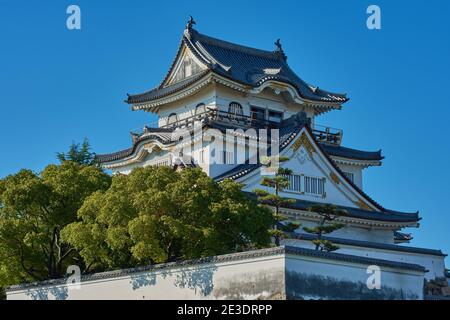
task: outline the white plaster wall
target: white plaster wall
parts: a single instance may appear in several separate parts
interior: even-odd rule
[[[189,299],[282,299],[286,297],[286,291],[294,285],[286,282],[287,272],[294,272],[307,275],[327,277],[332,280],[353,282],[357,285],[365,284],[368,278],[366,271],[367,265],[360,263],[334,260],[300,255],[279,253],[268,256],[255,256],[233,261],[214,263],[207,263],[181,267],[170,267],[155,271],[150,271],[125,275],[117,277],[105,277],[100,279],[82,282],[79,290],[73,288],[69,290],[65,285],[44,286],[7,292],[7,300],[34,299],[64,299],[75,300],[79,299],[92,300],[105,299],[116,300],[120,299],[137,300],[149,299],[156,300],[166,299],[170,300]],[[397,269],[381,268],[381,275],[382,285],[386,285],[392,289],[415,293],[422,299],[423,273]],[[321,298],[312,296],[307,298]]]
[[[367,272],[368,265],[361,264],[311,258],[300,257],[295,255],[287,255],[286,260],[286,271],[301,272],[311,275],[321,276],[344,281],[354,282],[366,283],[369,276]],[[423,299],[423,275],[419,272],[407,271],[403,271],[391,268],[381,267],[381,286],[386,286],[395,289],[413,293],[417,295],[418,299]],[[310,296],[309,298],[314,299],[319,297]]]
[[[236,289],[232,287],[234,283],[239,283],[245,281],[263,282],[268,279],[266,287],[262,284],[262,289],[256,294],[249,293],[245,295],[245,290],[237,288],[243,299],[270,298],[282,298],[284,287],[283,275],[284,271],[284,254],[213,264],[205,264],[181,268],[171,268],[154,272],[145,272],[114,278],[82,282],[80,290],[67,290],[67,300],[96,300],[100,299],[117,300],[121,299],[132,300],[180,300],[203,299],[223,299],[232,298]],[[32,299],[38,296],[52,300],[56,298],[54,292],[60,292],[65,290],[67,286],[52,286],[29,290],[25,290],[8,293],[8,300]]]
[[[211,108],[215,107],[216,102],[215,95],[215,91],[213,85],[209,85],[201,89],[197,94],[192,96],[178,100],[172,103],[161,106],[157,114],[159,118],[158,121],[159,126],[166,125],[168,120],[168,116],[173,113],[176,113],[178,117],[178,121],[195,115],[195,109],[198,104],[203,103],[206,105],[206,108],[210,107]]]
[[[298,152],[294,152],[290,149],[282,153],[290,158],[287,162],[283,163],[280,167],[288,168],[292,170],[294,174],[320,178],[326,178],[325,187],[326,196],[324,196],[303,194],[291,191],[286,191],[280,192],[280,195],[284,197],[293,198],[316,202],[323,203],[332,203],[336,205],[351,207],[356,207],[353,199],[357,199],[355,195],[351,195],[347,189],[344,192],[342,183],[338,186],[330,180],[329,175],[331,171],[319,157],[315,152],[312,156],[308,156],[302,160],[299,159]],[[273,190],[259,185],[262,177],[259,175],[246,176],[244,181],[239,181],[245,183],[244,191],[251,191],[256,188],[265,189],[272,192]],[[303,145],[299,150],[304,149]]]
[[[354,182],[361,190],[363,187],[363,176],[361,167],[348,165],[340,164],[338,164],[338,166],[342,171],[346,172],[353,173],[354,177]]]
[[[253,106],[268,110],[283,112],[283,118],[286,119],[302,110],[306,112],[308,116],[312,119],[314,118],[314,109],[309,106],[298,106],[300,105],[286,102],[281,95],[276,95],[267,90],[265,90],[258,94],[243,95],[229,88],[221,86],[217,86],[216,89],[217,99],[217,103],[223,111],[227,111],[230,102],[237,102],[241,104],[243,108],[244,115],[250,116],[250,107]]]
[[[420,265],[426,268],[428,271],[425,275],[426,279],[444,278],[445,264],[445,257],[418,253],[412,253],[382,249],[378,249],[356,246],[343,245],[339,244],[337,245],[341,248],[335,252],[340,253],[373,258]],[[290,240],[292,239],[283,241],[285,245],[302,247],[303,248],[314,248],[313,244],[309,241],[301,240]]]

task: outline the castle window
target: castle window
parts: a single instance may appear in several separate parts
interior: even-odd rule
[[[201,103],[197,105],[195,111],[195,115],[197,115],[204,114],[206,111],[206,105],[203,103]]]
[[[347,172],[343,172],[344,176],[348,178],[351,182],[354,182],[354,173]]]
[[[229,104],[228,113],[236,115],[243,115],[243,110],[242,105],[236,102],[232,102]]]
[[[271,110],[269,110],[269,121],[276,122],[278,123],[282,121],[282,112],[275,111]]]
[[[324,189],[325,180],[323,179],[313,177],[309,177],[305,176],[304,179],[304,192],[305,194],[316,195],[324,195],[325,191]]]
[[[315,196],[321,196],[321,197],[325,196],[325,179],[321,178],[293,174],[291,175],[285,175],[283,176],[289,180],[289,186],[284,191],[304,194]]]
[[[301,190],[301,184],[302,186],[301,180],[302,176],[293,174],[291,175],[285,175],[284,177],[288,179],[289,181],[289,185],[286,189],[286,190],[290,191],[299,192],[300,194]]]
[[[266,110],[262,108],[258,107],[251,106],[251,118],[255,120],[265,120],[266,116]]]
[[[173,114],[170,114],[168,118],[167,125],[174,125],[178,120],[177,114],[175,113],[171,113]]]
[[[204,154],[204,150],[201,150],[200,153],[200,164],[204,164],[205,162]]]
[[[223,151],[222,156],[222,160],[223,164],[234,164],[234,153],[232,152],[227,151]]]

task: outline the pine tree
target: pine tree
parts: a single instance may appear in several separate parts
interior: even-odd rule
[[[303,230],[308,233],[317,235],[317,239],[312,241],[315,246],[315,250],[325,251],[330,252],[339,249],[339,247],[333,244],[331,241],[323,239],[323,235],[328,234],[340,229],[346,225],[339,223],[332,222],[337,218],[348,213],[344,210],[338,209],[335,205],[329,204],[324,205],[316,205],[309,208],[308,207],[308,211],[313,212],[317,214],[321,217],[318,225],[314,227],[303,227]]]
[[[278,194],[289,186],[289,180],[284,176],[292,174],[292,170],[285,168],[279,168],[273,177],[266,176],[261,181],[261,185],[274,189],[274,195],[265,190],[261,189],[255,189],[254,192],[258,197],[260,203],[274,208],[273,219],[274,223],[270,233],[274,240],[276,246],[279,246],[281,241],[285,235],[285,233],[290,233],[300,227],[300,224],[291,222],[281,223],[281,222],[286,220],[286,217],[280,214],[280,208],[291,204],[296,200],[282,197]],[[261,161],[264,166],[269,168],[273,163],[276,160],[280,163],[288,161],[289,157],[279,157],[276,159],[272,157]]]
[[[72,143],[67,153],[62,152],[58,152],[57,155],[58,160],[62,163],[66,161],[71,161],[82,165],[86,165],[90,166],[95,164],[95,157],[96,157],[95,153],[91,152],[91,147],[88,140],[84,139],[82,144],[78,143]]]

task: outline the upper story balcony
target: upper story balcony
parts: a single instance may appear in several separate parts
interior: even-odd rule
[[[169,118],[166,124],[160,126],[158,122],[144,126],[143,130],[133,131],[134,135],[139,136],[145,133],[158,130],[163,131],[171,131],[180,128],[190,128],[197,124],[202,124],[214,122],[237,128],[248,129],[248,128],[263,129],[273,129],[280,128],[281,117],[269,117],[268,119],[264,117],[258,112],[250,112],[250,115],[237,114],[215,109],[208,108],[208,109],[201,112],[195,115],[181,119],[175,118]],[[314,135],[319,142],[335,145],[340,145],[342,141],[343,131],[339,129],[318,125],[314,125],[312,129]]]

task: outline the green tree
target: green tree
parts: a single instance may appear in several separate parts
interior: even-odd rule
[[[198,168],[188,168],[178,172],[168,167],[147,167],[134,169],[129,175],[115,175],[109,190],[96,192],[86,200],[78,213],[80,221],[67,225],[62,234],[64,239],[78,249],[85,262],[96,270],[112,269],[208,256],[267,246],[271,242],[267,229],[272,222],[270,210],[258,206],[257,202],[248,198],[241,191],[240,185],[228,180],[218,184]]]
[[[97,167],[88,167],[67,161],[59,165],[49,165],[39,175],[29,170],[24,170],[0,180],[0,287],[24,282],[38,281],[65,276],[66,267],[70,264],[76,264],[82,267],[82,263],[77,258],[77,254],[71,246],[61,240],[60,232],[62,228],[76,220],[76,214],[86,197],[98,190],[105,190],[109,187],[111,178]]]
[[[321,216],[318,225],[314,227],[306,227],[302,228],[308,233],[317,235],[317,239],[312,241],[315,246],[316,251],[317,250],[330,252],[339,249],[339,247],[333,244],[331,241],[323,239],[323,235],[331,233],[345,226],[344,224],[332,222],[337,218],[347,214],[347,211],[338,208],[334,205],[330,204],[323,205],[319,205],[311,206],[307,211],[313,212]]]
[[[95,153],[91,152],[91,147],[88,140],[84,139],[83,143],[72,143],[67,153],[61,152],[57,152],[57,157],[60,162],[71,161],[79,164],[86,165],[90,166],[95,164],[95,157],[96,157]]]
[[[300,224],[291,222],[281,223],[286,220],[286,217],[280,214],[280,208],[291,204],[296,200],[282,197],[278,194],[289,186],[289,181],[285,176],[293,174],[291,169],[279,167],[275,174],[272,177],[270,176],[263,177],[261,181],[261,185],[274,189],[274,195],[265,190],[261,189],[255,189],[254,192],[258,197],[259,202],[264,205],[274,208],[273,217],[274,222],[270,233],[274,239],[275,245],[279,246],[281,241],[287,232],[292,232],[301,226]],[[280,156],[276,160],[274,156],[263,160],[262,163],[266,168],[270,168],[274,161],[278,161],[278,163],[288,162],[289,158]]]

